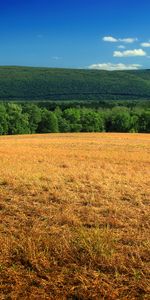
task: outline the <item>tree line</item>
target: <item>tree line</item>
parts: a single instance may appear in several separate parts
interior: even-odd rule
[[[19,104],[11,102],[9,103],[0,103],[0,135],[4,135],[41,133],[74,132],[133,132],[150,133],[150,109],[142,108],[130,108],[117,106],[110,109],[99,109],[80,107],[82,108],[67,108],[63,110],[58,106],[52,111],[44,107],[40,107],[36,104],[32,103],[25,103]]]

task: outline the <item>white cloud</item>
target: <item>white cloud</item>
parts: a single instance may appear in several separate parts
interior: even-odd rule
[[[59,60],[63,58],[58,56],[57,56],[53,56],[52,59],[55,60]]]
[[[129,43],[133,43],[139,40],[136,38],[117,38],[110,36],[106,36],[102,38],[103,41],[108,42],[118,42]]]
[[[146,53],[143,49],[134,49],[134,50],[118,51],[114,51],[113,56],[116,57],[122,57],[137,56],[144,56],[148,55]]]
[[[120,49],[123,49],[127,48],[123,45],[116,46]]]
[[[150,47],[150,42],[145,42],[140,44],[142,45],[140,46],[145,47]]]
[[[117,70],[136,70],[140,68],[142,66],[138,64],[124,64],[120,63],[116,64],[110,63],[103,63],[101,64],[93,64],[88,67],[89,69],[102,70],[112,71]]]
[[[117,42],[117,39],[111,36],[105,36],[104,38],[103,36],[103,41],[108,42]]]
[[[119,41],[126,43],[133,43],[139,40],[136,38],[122,38],[124,39],[119,39]]]

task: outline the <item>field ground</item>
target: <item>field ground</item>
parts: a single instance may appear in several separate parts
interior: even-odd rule
[[[86,134],[56,134],[0,137],[0,275],[0,299],[14,300],[27,299],[41,300],[54,299],[86,300],[111,299],[150,299],[150,162],[150,135],[142,134],[120,134],[96,133]]]

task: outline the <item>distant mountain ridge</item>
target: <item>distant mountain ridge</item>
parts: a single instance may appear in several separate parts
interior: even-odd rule
[[[150,70],[118,71],[91,70],[79,69],[70,69],[48,68],[31,67],[1,66],[0,69],[0,100],[12,101],[27,100],[31,101],[52,100],[106,100],[112,99],[119,100],[146,99],[150,100]]]

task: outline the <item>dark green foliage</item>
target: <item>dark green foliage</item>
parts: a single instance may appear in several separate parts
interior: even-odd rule
[[[132,133],[136,132],[134,133],[139,132],[139,119],[137,115],[136,114],[132,115],[131,113],[130,126],[130,132],[134,132]]]
[[[22,113],[22,108],[21,106],[14,103],[8,103],[7,105],[8,123],[8,134],[17,134],[30,133],[29,123],[28,114],[24,113]]]
[[[0,135],[3,135],[8,133],[8,116],[6,111],[6,107],[2,104],[0,104]]]
[[[0,67],[0,98],[3,102],[0,105],[0,134],[44,133],[49,132],[99,132],[104,131],[109,132],[150,132],[150,70],[128,71],[118,71],[110,72],[106,71],[90,70],[55,69],[43,68],[15,67]]]
[[[56,132],[54,133],[58,132],[58,120],[56,114],[52,112],[47,110],[48,109],[43,109],[42,112],[41,117],[41,121],[39,123],[38,128],[38,132],[45,133]]]
[[[127,108],[123,108],[117,107],[115,108],[113,108],[112,111],[109,112],[106,119],[106,130],[112,132],[129,132],[131,128],[131,117],[129,112]],[[132,126],[133,128],[133,124],[132,122]],[[133,123],[133,120],[132,121]]]
[[[143,111],[139,118],[139,131],[145,133],[143,132],[150,133],[150,110],[148,111]]]
[[[0,99],[3,100],[13,101],[24,100],[32,101],[51,100],[82,100],[85,102],[88,100],[93,100],[97,101],[101,100],[117,100],[150,99],[150,70],[128,71],[113,71],[113,72],[94,70],[89,70],[42,68],[20,67],[0,67]]]
[[[70,132],[71,130],[70,126],[70,122],[63,117],[63,113],[61,109],[59,108],[61,107],[56,107],[55,112],[56,118],[57,116],[58,123],[58,127],[60,132]]]
[[[35,133],[37,131],[38,125],[41,120],[41,109],[36,105],[31,103],[27,103],[23,105],[23,111],[28,114],[28,116],[30,127],[30,131],[31,133]]]
[[[60,107],[56,107],[55,111],[51,111],[46,108],[41,108],[34,104],[19,104],[11,102],[7,103],[0,104],[0,135],[9,134],[41,133],[64,132],[100,132],[104,131],[109,132],[143,132],[150,133],[150,109],[145,108],[130,108],[117,106],[110,109],[103,109],[79,108],[68,108],[62,111]]]
[[[85,109],[81,110],[81,115],[82,131],[85,132],[99,132],[104,131],[104,121],[102,117],[99,112],[94,111],[91,109]]]
[[[63,119],[65,119],[68,123],[69,125],[70,123],[70,130],[68,131],[75,132],[80,132],[82,127],[82,122],[80,122],[80,110],[75,108],[69,108],[71,109],[66,109],[63,113]]]

